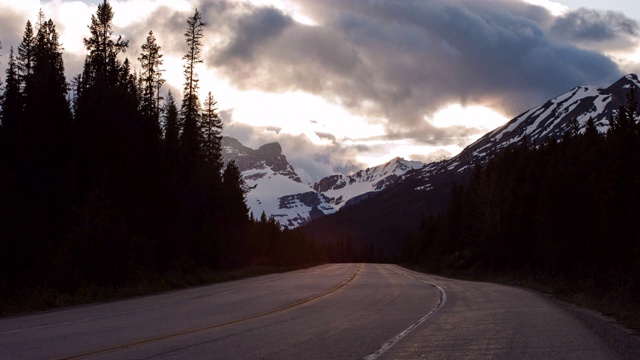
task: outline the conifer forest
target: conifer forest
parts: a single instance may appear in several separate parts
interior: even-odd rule
[[[319,253],[312,243],[264,216],[255,220],[246,205],[243,178],[234,162],[223,164],[220,143],[223,124],[217,113],[217,103],[210,92],[202,102],[199,96],[199,80],[196,65],[202,62],[202,40],[205,35],[205,26],[197,9],[186,21],[184,36],[188,51],[184,56],[184,87],[181,102],[170,92],[163,96],[163,53],[151,30],[137,46],[114,34],[112,23],[114,12],[106,0],[90,18],[90,37],[83,39],[87,54],[82,72],[71,79],[66,79],[61,46],[55,24],[40,11],[36,24],[27,21],[22,42],[2,58],[7,66],[1,89],[0,180],[0,294],[22,293],[44,287],[67,293],[93,286],[115,287],[168,273],[182,273],[205,269],[215,271],[251,265],[294,266],[318,261]],[[133,45],[141,48],[140,58],[132,60],[126,58],[126,50]]]

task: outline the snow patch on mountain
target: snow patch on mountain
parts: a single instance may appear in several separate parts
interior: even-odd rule
[[[372,193],[378,192],[386,188],[395,183],[406,174],[413,170],[421,169],[426,165],[418,161],[409,161],[398,157],[386,163],[375,167],[359,171],[350,176],[340,175],[334,175],[324,178],[313,185],[313,189],[327,197],[330,203],[337,209],[365,198]]]
[[[281,146],[277,143],[266,144],[255,150],[242,145],[238,140],[228,137],[222,137],[223,161],[235,161],[242,174],[248,189],[246,197],[248,206],[254,217],[260,217],[264,211],[268,217],[272,217],[283,226],[293,228],[319,217],[333,213],[337,210],[328,203],[327,199],[314,191],[307,185],[302,183],[299,177],[282,152]]]
[[[458,155],[440,164],[424,166],[419,175],[426,183],[434,176],[449,171],[457,173],[464,173],[477,164],[483,164],[502,150],[510,145],[519,143],[525,139],[532,144],[540,144],[550,139],[560,140],[565,133],[573,124],[574,118],[580,132],[584,132],[589,119],[593,120],[599,132],[607,132],[610,125],[609,120],[615,115],[615,111],[621,106],[626,105],[628,89],[635,87],[640,91],[640,80],[637,75],[631,74],[622,78],[607,88],[602,88],[594,86],[579,86],[519,115],[504,125],[488,133],[467,147]],[[418,189],[425,190],[422,185]]]
[[[315,218],[333,213],[337,211],[321,195],[314,192],[308,186],[276,172],[265,165],[264,167],[247,170],[242,173],[249,190],[247,194],[247,204],[254,216],[259,217],[263,212],[268,216],[273,216],[281,225],[293,228],[301,225]]]

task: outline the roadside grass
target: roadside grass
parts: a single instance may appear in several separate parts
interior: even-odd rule
[[[628,279],[614,278],[606,284],[599,283],[595,279],[585,278],[565,278],[557,276],[534,276],[524,273],[493,273],[458,270],[442,270],[438,271],[418,266],[403,264],[403,266],[419,272],[463,280],[489,282],[521,287],[537,291],[551,296],[561,301],[593,310],[613,319],[628,329],[640,335],[640,295],[639,290],[629,286]]]
[[[248,278],[277,273],[281,273],[315,266],[319,264],[308,264],[310,265],[281,267],[271,266],[256,266],[240,269],[223,271],[201,270],[190,272],[176,271],[162,275],[139,276],[122,286],[83,286],[75,291],[67,293],[53,287],[43,286],[32,289],[24,289],[12,294],[0,294],[0,318],[74,306],[101,303],[163,293],[165,292]]]

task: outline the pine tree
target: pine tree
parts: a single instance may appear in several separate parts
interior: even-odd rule
[[[0,106],[1,110],[2,132],[2,144],[6,147],[1,150],[5,154],[14,153],[18,140],[19,123],[23,107],[23,102],[21,96],[19,75],[16,61],[13,49],[11,46],[9,60],[6,71],[6,79],[4,88],[4,92],[2,96]]]
[[[117,71],[119,66],[116,57],[120,53],[125,52],[128,45],[128,41],[123,41],[120,35],[117,40],[113,41],[113,27],[112,22],[114,15],[112,8],[108,1],[104,0],[98,7],[96,14],[92,16],[89,28],[91,36],[83,40],[86,48],[89,53],[88,58],[91,69],[87,72],[92,75],[88,80],[90,84],[94,81],[106,85],[107,79],[113,76]]]
[[[190,172],[201,156],[201,134],[198,127],[200,111],[200,104],[198,96],[199,84],[198,76],[195,69],[197,64],[203,63],[202,56],[202,47],[203,29],[205,25],[202,21],[201,15],[196,8],[194,15],[188,18],[187,23],[187,29],[184,34],[186,42],[188,46],[188,53],[182,58],[185,62],[183,72],[185,77],[184,94],[181,109],[181,121],[182,129],[180,143],[183,163],[185,167],[186,172]]]
[[[18,54],[17,58],[19,75],[21,87],[21,91],[23,91],[29,82],[33,74],[33,70],[35,66],[35,50],[36,40],[33,28],[31,22],[27,21],[22,41],[18,48]]]
[[[159,113],[160,89],[165,81],[161,76],[164,71],[161,67],[163,63],[162,59],[163,55],[160,53],[161,47],[156,44],[156,39],[150,30],[145,43],[141,47],[142,51],[138,59],[141,63],[142,71],[140,79],[142,90],[142,108],[143,116],[153,119],[158,123],[159,117]]]
[[[223,227],[222,232],[222,252],[226,258],[225,262],[236,266],[247,260],[245,258],[249,252],[247,238],[247,232],[249,224],[249,210],[246,204],[246,186],[242,174],[236,165],[234,161],[230,161],[224,170],[222,177],[223,181],[222,185],[221,206],[223,213],[221,218]]]
[[[227,163],[222,176],[223,180],[224,204],[227,220],[229,225],[234,225],[239,227],[245,224],[249,219],[249,210],[246,204],[246,199],[247,187],[241,172],[233,160]]]
[[[25,153],[31,152],[33,156],[30,160],[47,167],[52,171],[59,174],[68,155],[68,138],[71,121],[71,113],[67,99],[68,87],[66,80],[61,46],[59,42],[59,36],[52,20],[45,20],[40,19],[35,44],[33,48],[34,59],[31,70],[32,76],[27,82],[23,94],[24,100],[23,147]],[[40,18],[45,15],[41,11]]]
[[[117,55],[126,51],[129,41],[123,41],[121,36],[115,39],[112,22],[114,14],[110,4],[106,0],[97,7],[96,13],[92,15],[89,27],[90,37],[83,40],[87,53],[82,74],[77,80],[75,108],[76,118],[74,131],[77,157],[76,164],[82,164],[81,182],[86,192],[103,172],[106,166],[122,167],[118,160],[123,157],[131,160],[132,154],[128,154],[131,139],[136,137],[135,128],[137,124],[132,120],[131,107],[136,106],[134,97],[130,92],[129,69],[117,59]]]
[[[161,48],[157,44],[152,31],[150,31],[145,42],[141,47],[142,51],[138,59],[141,63],[142,69],[138,83],[138,91],[140,100],[142,129],[142,156],[146,159],[144,166],[147,170],[147,176],[153,176],[152,182],[157,177],[160,166],[161,151],[160,150],[161,143],[160,114],[160,89],[165,81],[162,77],[163,70],[161,68],[163,55],[160,52]]]
[[[222,169],[223,165],[221,154],[221,141],[222,137],[221,135],[223,127],[221,118],[217,115],[217,103],[213,98],[213,97],[210,91],[205,99],[203,111],[201,117],[201,126],[203,137],[203,144],[202,146],[204,158],[208,165],[218,172]]]
[[[176,103],[171,91],[168,91],[166,100],[163,109],[164,146],[165,158],[166,166],[168,167],[168,171],[172,174],[176,171],[178,152],[179,130],[178,125],[179,119],[179,115]]]

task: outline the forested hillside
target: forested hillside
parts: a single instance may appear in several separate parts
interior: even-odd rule
[[[131,43],[114,34],[112,23],[114,13],[106,0],[88,21],[91,36],[83,40],[87,51],[83,72],[70,81],[66,80],[61,47],[54,22],[40,12],[36,25],[26,22],[23,39],[16,49],[10,47],[0,101],[0,244],[0,293],[6,296],[45,287],[71,293],[88,286],[119,286],[161,274],[237,268],[248,264],[293,265],[318,261],[319,252],[312,243],[289,231],[282,230],[272,219],[250,217],[245,201],[245,188],[240,172],[234,163],[223,164],[220,143],[223,125],[211,92],[201,103],[196,65],[203,61],[201,51],[205,26],[197,9],[187,20],[184,36],[188,51],[184,56],[184,88],[180,105],[170,92],[163,100],[163,52],[151,30],[142,44],[137,74],[132,71],[134,65],[123,55]]]
[[[638,122],[637,97],[635,88],[630,88],[626,106],[621,106],[610,123],[610,130],[605,134],[599,133],[591,120],[583,133],[577,132],[577,122],[561,141],[550,140],[543,144],[532,144],[525,138],[519,145],[510,147],[483,167],[477,166],[468,186],[455,186],[448,210],[441,215],[424,217],[419,232],[405,241],[403,260],[434,270],[459,271],[475,273],[519,274],[525,277],[545,277],[560,278],[598,286],[599,292],[625,288],[636,294],[640,288],[640,172],[640,126]]]

